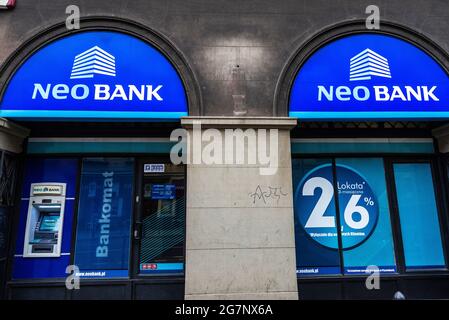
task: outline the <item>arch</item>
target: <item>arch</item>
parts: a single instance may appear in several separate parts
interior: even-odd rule
[[[76,30],[67,30],[65,23],[59,23],[37,33],[27,40],[9,56],[0,68],[0,102],[4,98],[7,87],[15,74],[20,68],[32,55],[51,43],[71,35],[77,34],[89,31],[110,31],[128,35],[143,41],[158,50],[172,65],[178,74],[182,82],[186,96],[188,111],[189,115],[202,115],[202,103],[201,94],[196,76],[184,56],[171,41],[159,33],[145,26],[126,19],[113,17],[87,17],[81,19],[81,28]]]
[[[273,108],[274,114],[278,116],[289,116],[289,107],[290,95],[293,84],[300,69],[311,56],[318,50],[328,44],[336,40],[350,35],[359,34],[377,34],[393,36],[412,44],[426,53],[437,62],[446,73],[449,74],[449,57],[447,52],[430,39],[419,33],[409,28],[395,23],[382,21],[379,30],[370,30],[366,29],[365,20],[353,20],[326,27],[303,42],[287,61],[282,70],[276,86]]]

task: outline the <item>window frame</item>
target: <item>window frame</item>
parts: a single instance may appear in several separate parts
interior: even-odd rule
[[[388,165],[388,170],[389,177],[386,179],[391,179],[387,184],[387,189],[390,188],[389,193],[389,200],[391,209],[392,220],[394,220],[395,228],[395,233],[397,237],[398,252],[401,262],[398,268],[401,274],[405,274],[414,273],[418,274],[423,273],[427,273],[432,271],[439,272],[437,271],[449,272],[448,263],[448,243],[447,238],[448,234],[445,221],[447,216],[443,207],[443,203],[446,201],[441,186],[444,182],[440,180],[441,175],[439,174],[438,167],[438,158],[422,159],[410,159],[406,157],[400,157],[393,159],[388,159],[385,164]],[[405,253],[403,245],[402,231],[400,223],[400,218],[393,165],[396,164],[406,164],[408,163],[428,163],[430,166],[432,177],[437,214],[439,224],[441,241],[445,266],[444,268],[438,268],[428,269],[424,268],[411,270],[412,269],[407,270],[405,259]]]
[[[144,178],[143,163],[152,161],[162,163],[166,163],[170,162],[166,155],[139,155],[135,157],[135,164],[134,197],[139,196],[139,202],[134,201],[134,208],[132,220],[131,244],[129,278],[132,279],[157,279],[163,277],[170,278],[183,277],[185,276],[186,262],[186,225],[187,221],[186,216],[187,207],[184,208],[184,220],[183,259],[183,270],[179,272],[166,273],[144,274],[140,273],[139,266],[140,268],[140,239],[136,239],[134,235],[134,231],[138,224],[142,222],[138,221],[142,214],[142,208],[143,182]],[[187,167],[185,164],[182,171],[173,175],[178,176],[183,176],[184,182],[185,197],[187,197]]]
[[[78,220],[78,215],[81,177],[82,169],[82,161],[86,158],[133,158],[135,163],[134,172],[134,179],[133,183],[134,187],[133,200],[137,191],[136,186],[139,182],[137,169],[139,160],[145,158],[150,158],[163,163],[168,158],[167,154],[161,153],[148,154],[136,153],[125,154],[118,152],[102,153],[92,152],[86,153],[58,153],[44,154],[40,153],[32,154],[28,154],[24,153],[18,156],[19,162],[19,168],[23,169],[26,161],[37,159],[43,159],[50,158],[54,159],[63,158],[70,158],[78,160],[78,167],[77,178],[75,184],[75,199],[73,217],[73,221],[71,230],[70,253],[70,264],[75,265],[75,255],[76,235]],[[137,262],[134,261],[135,244],[133,232],[134,230],[136,210],[137,210],[135,201],[133,201],[130,242],[131,242],[128,266],[128,276],[124,277],[110,278],[87,278],[82,280],[91,285],[100,284],[106,282],[120,282],[125,281],[129,283],[136,280],[143,279],[158,281],[166,280],[173,281],[180,279],[184,279],[185,275],[186,239],[186,220],[184,224],[184,236],[183,261],[184,267],[182,273],[178,273],[146,275],[145,277],[140,277],[134,273]],[[12,224],[10,235],[11,240],[8,246],[7,268],[5,276],[7,288],[10,283],[39,283],[47,281],[56,282],[66,280],[59,278],[40,278],[23,280],[21,279],[13,279],[13,262],[20,217],[20,206],[21,192],[24,180],[23,170],[18,172],[16,187],[18,190],[15,195]],[[183,172],[185,179],[185,188],[187,194],[187,170],[186,165]]]
[[[298,154],[292,153],[292,159],[319,159],[326,158],[331,160],[334,171],[336,171],[335,163],[337,158],[379,158],[383,159],[385,174],[386,189],[388,194],[388,201],[394,253],[396,265],[396,273],[380,274],[381,277],[397,277],[405,275],[449,274],[449,223],[448,219],[449,187],[449,155],[445,156],[436,152],[432,154],[424,154],[380,153],[316,153]],[[445,262],[445,268],[435,269],[420,269],[406,270],[404,252],[396,192],[396,188],[394,180],[393,163],[429,163],[431,168],[438,219],[440,230],[440,234]],[[340,278],[366,277],[364,275],[344,274],[344,268],[343,251],[339,248],[341,274],[332,275],[312,275],[302,276],[297,273],[297,279]],[[336,200],[336,216],[339,226],[339,213],[338,200],[334,184],[334,196]],[[339,233],[339,245],[341,248],[341,236]],[[337,173],[333,172],[334,178]]]
[[[133,257],[133,253],[132,249],[133,241],[134,217],[135,207],[135,203],[134,199],[136,190],[135,191],[136,173],[136,164],[135,164],[137,157],[133,156],[119,155],[107,155],[100,156],[84,155],[77,157],[79,163],[76,190],[75,202],[72,227],[71,256],[70,260],[72,265],[76,265],[75,261],[76,255],[76,246],[78,231],[79,214],[80,194],[84,160],[87,159],[101,158],[108,159],[130,158],[134,160],[133,171],[133,177],[131,183],[132,187],[131,202],[130,225],[129,251],[128,256],[128,266],[127,264],[128,275],[124,277],[87,278],[83,278],[83,280],[89,279],[102,281],[107,280],[128,279],[132,278],[132,273],[131,264]]]

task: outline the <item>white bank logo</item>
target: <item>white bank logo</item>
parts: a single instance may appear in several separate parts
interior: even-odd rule
[[[100,101],[105,100],[113,101],[111,100],[131,101],[135,100],[144,101],[153,101],[151,100],[163,101],[161,90],[164,85],[157,85],[143,84],[139,85],[131,84],[116,84],[112,85],[106,84],[68,84],[60,83],[56,84],[48,83],[44,84],[40,83],[34,83],[34,87],[32,95],[33,100],[37,99],[50,100],[48,99],[62,100],[66,100],[70,98],[76,100],[82,100],[91,99]],[[108,76],[112,77],[116,77],[116,61],[115,57],[98,46],[95,46],[75,56],[70,77],[71,80],[93,78],[96,74]]]
[[[350,59],[350,81],[366,80],[370,80],[374,76],[380,77],[391,78],[391,75],[388,60],[382,56],[371,50],[367,48],[355,56]]]
[[[388,85],[378,85],[366,86],[360,85],[356,86],[336,85],[317,85],[317,97],[318,101],[360,101],[375,100],[376,102],[399,101],[411,102],[422,101],[440,101],[436,93],[437,85],[395,85],[388,81]],[[368,48],[350,58],[350,70],[349,81],[372,80],[372,77],[376,77],[392,79],[389,62],[386,58],[377,53]]]
[[[104,50],[97,46],[95,46],[75,56],[71,74],[70,79],[85,78],[93,78],[95,74],[100,74],[115,77],[116,73],[115,61],[115,57]]]

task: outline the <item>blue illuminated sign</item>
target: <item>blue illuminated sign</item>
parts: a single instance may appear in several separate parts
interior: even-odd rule
[[[39,50],[26,60],[13,76],[7,87],[0,105],[0,117],[36,120],[48,118],[111,119],[121,119],[178,118],[188,114],[186,95],[181,78],[172,64],[160,51],[140,39],[123,33],[106,31],[87,31],[67,36],[52,42]]]
[[[317,50],[301,67],[294,81],[291,91],[289,104],[290,116],[306,119],[390,119],[411,118],[420,119],[449,118],[449,79],[442,67],[424,51],[405,41],[392,36],[376,34],[357,34],[338,39]]]

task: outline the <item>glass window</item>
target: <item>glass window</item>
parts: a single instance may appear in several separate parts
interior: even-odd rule
[[[184,240],[185,234],[184,230],[185,220],[185,186],[184,175],[168,174],[146,174],[143,179],[142,215],[141,219],[142,233],[140,244],[139,269],[139,274],[168,273],[179,273],[183,272],[184,263]]]
[[[297,274],[302,275],[337,274],[341,271],[338,245],[337,228],[335,222],[336,213],[333,189],[333,182],[332,163],[330,159],[293,159],[294,200],[296,245],[297,269]]]
[[[342,236],[344,272],[348,274],[364,273],[367,266],[375,266],[379,268],[379,272],[384,273],[396,272],[395,259],[387,192],[383,159],[379,158],[338,158],[336,162],[337,185],[339,197],[340,218],[342,229]]]
[[[406,269],[441,268],[445,266],[435,195],[433,183],[431,167],[429,163],[394,163],[393,167],[395,180],[400,221],[404,251]]]
[[[382,158],[338,158],[333,166],[331,159],[293,159],[293,169],[296,244],[297,256],[297,271],[299,275],[338,274],[342,272],[349,274],[358,274],[365,273],[368,266],[376,265],[381,273],[396,272],[396,268],[388,202],[386,191],[385,172]],[[341,232],[337,235],[336,207],[335,194],[338,194],[339,222]],[[334,184],[334,169],[337,181]],[[339,235],[341,240],[341,245],[339,245]]]
[[[130,248],[130,234],[132,211],[134,161],[130,158],[88,158],[83,160],[80,187],[75,256],[75,263],[80,270],[81,276],[90,277],[105,277],[128,276],[128,271]]]

